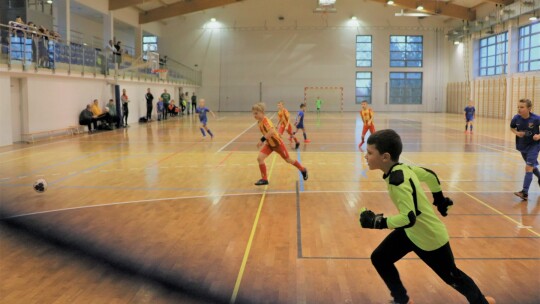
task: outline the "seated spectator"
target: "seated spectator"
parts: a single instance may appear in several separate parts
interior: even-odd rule
[[[109,121],[108,119],[109,124],[113,125],[113,124],[117,126],[115,127],[119,127],[117,111],[116,110],[116,104],[115,104],[113,99],[110,99],[108,104],[106,106],[106,110],[109,116]]]
[[[80,113],[79,120],[79,124],[82,125],[86,125],[88,128],[88,132],[91,133],[93,132],[92,128],[92,124],[94,128],[94,132],[97,128],[97,121],[94,116],[94,115],[91,110],[92,106],[89,103],[86,108]]]
[[[105,124],[108,124],[105,122],[109,121],[109,113],[107,112],[104,113],[102,109],[101,109],[99,105],[99,102],[96,98],[93,102],[93,103],[91,106],[91,111],[96,121],[100,121]]]
[[[168,107],[168,112],[170,115],[171,116],[177,116],[179,113],[179,108],[173,103],[176,101],[172,100],[171,100]]]

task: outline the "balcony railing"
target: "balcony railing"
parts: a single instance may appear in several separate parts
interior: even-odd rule
[[[7,25],[0,24],[0,65],[6,65],[9,70],[34,71],[49,71],[54,74],[58,71],[66,72],[71,75],[79,74],[83,76],[88,75],[108,77],[118,79],[127,79],[132,80],[166,82],[185,85],[201,85],[201,73],[186,66],[170,60],[166,66],[156,66],[139,58],[135,58],[127,53],[119,55],[83,44],[73,42],[65,43],[56,37],[39,32],[36,28],[32,28],[22,24],[11,22]],[[167,73],[156,74],[155,69],[167,70]]]

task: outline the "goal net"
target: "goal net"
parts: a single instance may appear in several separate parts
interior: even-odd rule
[[[338,112],[343,112],[343,87],[304,87],[304,102],[308,105],[308,109],[315,110],[317,105],[315,103],[317,99],[322,99],[321,111]]]

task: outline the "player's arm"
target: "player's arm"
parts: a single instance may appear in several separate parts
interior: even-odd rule
[[[418,178],[420,182],[426,183],[432,193],[434,201],[433,203],[437,208],[441,215],[447,216],[449,210],[453,205],[453,201],[449,198],[444,196],[442,190],[439,179],[435,172],[429,169],[421,167],[415,166],[409,166],[410,168]]]
[[[360,216],[360,223],[363,228],[379,229],[390,228],[388,229],[407,228],[412,227],[416,221],[416,216],[420,214],[416,209],[414,205],[413,190],[410,184],[405,181],[403,170],[398,170],[391,173],[389,193],[399,210],[399,214],[385,218],[383,214],[376,214],[369,210],[364,210]]]
[[[216,116],[213,111],[209,110],[208,111],[212,114],[213,118],[216,118]]]

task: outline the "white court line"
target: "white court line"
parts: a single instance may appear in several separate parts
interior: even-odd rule
[[[250,129],[256,124],[259,123],[256,121],[247,128],[237,136],[231,140],[217,151],[216,153],[218,153],[220,152],[234,141],[249,130]],[[269,119],[272,120],[276,114],[275,112]]]
[[[24,148],[13,150],[8,151],[0,152],[0,155],[12,152],[16,152],[29,149],[34,149],[39,148],[43,146],[51,145],[63,142],[67,142],[71,140],[65,139],[60,141],[44,144],[40,144],[32,147]]]

